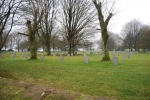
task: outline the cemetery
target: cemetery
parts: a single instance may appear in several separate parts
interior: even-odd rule
[[[1,0],[0,3],[0,100],[150,100],[150,26],[149,22],[150,16],[149,9],[150,0],[145,0],[144,2],[140,0],[65,0]]]
[[[121,98],[130,99],[149,99],[149,86],[150,82],[149,78],[150,72],[149,73],[150,67],[150,58],[149,54],[145,53],[135,53],[131,52],[130,58],[128,58],[129,52],[123,51],[111,51],[110,54],[112,61],[104,62],[100,61],[102,54],[98,55],[99,53],[95,51],[92,55],[90,52],[82,53],[77,51],[77,55],[71,56],[62,52],[55,52],[55,57],[52,55],[47,57],[46,53],[40,52],[37,53],[37,60],[29,60],[30,52],[5,52],[1,53],[0,60],[0,81],[5,80],[3,85],[8,87],[8,83],[15,82],[14,79],[20,82],[14,87],[20,86],[20,84],[33,84],[38,86],[44,86],[40,88],[37,88],[42,95],[41,91],[44,91],[40,89],[45,87],[59,89],[54,92],[60,92],[60,90],[66,91],[70,91],[69,94],[74,96],[71,98],[78,98],[84,94],[83,98],[87,98],[87,95],[90,95],[92,100],[95,98],[102,100],[108,99],[123,99]],[[14,94],[14,98],[18,98],[21,94],[17,93],[19,94]],[[68,94],[68,92],[63,92],[61,94],[67,96]],[[27,91],[22,86],[20,91]],[[6,94],[4,91],[0,93],[0,95]],[[4,90],[7,89],[0,86],[3,90]],[[126,53],[126,60],[124,57]],[[22,81],[25,83],[20,83]],[[79,93],[83,94],[77,95]],[[90,100],[89,98],[85,100]],[[33,89],[32,91],[36,92]],[[63,94],[63,93],[67,93],[67,94]]]

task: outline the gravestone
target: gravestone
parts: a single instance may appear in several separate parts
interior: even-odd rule
[[[123,55],[123,59],[126,60],[126,53],[124,51]]]
[[[41,58],[43,61],[44,57],[44,53],[41,54]]]
[[[86,64],[90,63],[89,62],[89,58],[85,53],[84,55],[84,59]]]
[[[73,53],[71,53],[71,56],[73,56]]]
[[[70,54],[68,54],[68,58],[70,58]]]
[[[114,59],[115,56],[115,52],[113,50],[111,54]]]
[[[85,59],[87,55],[84,53],[83,57],[84,55],[84,59]]]
[[[61,63],[64,59],[63,55],[61,53],[60,58]]]
[[[118,58],[116,57],[114,57],[113,60],[115,66],[119,65],[118,64]]]
[[[24,54],[24,58],[26,61],[27,57],[27,54]]]
[[[13,52],[12,57],[13,60],[15,58],[15,54]]]
[[[4,54],[1,54],[1,58],[4,59]]]
[[[16,52],[14,52],[14,56],[16,56]]]
[[[129,51],[128,56],[129,59],[131,55]]]
[[[126,55],[124,53],[123,58],[125,61],[126,59]]]
[[[24,53],[22,53],[22,57],[24,57]]]
[[[53,54],[54,59],[56,56],[56,54]]]

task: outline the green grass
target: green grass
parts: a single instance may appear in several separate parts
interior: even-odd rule
[[[37,55],[39,59],[35,60],[24,60],[20,54],[21,53],[17,53],[17,55],[15,59],[11,59],[11,55],[7,54],[2,60],[0,57],[0,70],[4,70],[10,73],[16,79],[37,84],[55,88],[60,89],[76,92],[80,92],[88,95],[104,97],[108,97],[117,99],[130,100],[144,100],[142,99],[149,100],[150,98],[150,54],[140,53],[138,53],[125,60],[124,61],[122,55],[118,56],[119,58],[119,62],[118,66],[114,66],[113,62],[112,61],[108,62],[100,62],[102,56],[101,54],[99,58],[97,55],[92,55],[88,54],[90,61],[88,65],[84,61],[83,55],[74,56],[69,58],[66,56],[64,57],[64,61],[60,62],[59,56],[55,57],[45,56],[45,59],[43,60],[40,59],[40,54]]]

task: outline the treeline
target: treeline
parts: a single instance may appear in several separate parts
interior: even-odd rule
[[[111,50],[125,50],[127,49],[131,51],[150,51],[150,25],[146,25],[139,21],[135,19],[132,20],[128,22],[123,26],[120,34],[116,34],[112,32],[109,32],[108,49]],[[97,43],[101,49],[103,48],[102,45],[102,40],[98,40]]]
[[[92,6],[92,1],[90,0],[2,0],[0,3],[0,9],[1,7],[0,15],[1,19],[0,30],[1,30],[0,35],[1,39],[0,46],[0,50],[7,48],[13,49],[15,47],[18,51],[21,50],[30,48],[30,51],[35,50],[36,51],[31,51],[35,54],[37,49],[42,47],[46,50],[48,55],[52,54],[51,53],[51,49],[56,50],[54,49],[61,50],[68,50],[68,51],[70,55],[75,52],[78,48],[85,47],[91,48],[92,46],[91,38],[93,37],[97,30],[93,28],[93,24],[95,20],[95,16],[96,14]],[[10,27],[10,25],[12,26],[14,27]]]
[[[3,49],[17,49],[18,51],[23,50],[30,50],[36,59],[36,52],[38,48],[43,48],[47,52],[47,56],[51,54],[51,50],[56,50],[67,51],[70,55],[75,53],[78,48],[91,49],[92,51],[92,46],[95,40],[93,40],[95,33],[105,32],[107,30],[107,26],[109,21],[113,15],[114,8],[113,7],[109,10],[107,10],[107,6],[109,6],[104,4],[111,4],[105,1],[99,2],[96,0],[1,0],[0,3],[0,51]],[[138,51],[142,49],[145,51],[150,49],[150,26],[142,24],[143,23],[137,20],[132,20],[124,25],[120,34],[116,34],[112,32],[109,32],[109,35],[104,36],[105,38],[101,39],[98,43],[100,48],[103,49],[104,45],[101,43],[105,42],[104,44],[108,43],[107,45],[109,50],[121,50],[128,49]],[[97,26],[100,26],[100,29],[97,30]],[[115,2],[112,2],[112,4],[114,7]],[[99,21],[100,24],[96,23]],[[107,37],[109,38],[107,42]],[[97,16],[99,13],[99,17]]]

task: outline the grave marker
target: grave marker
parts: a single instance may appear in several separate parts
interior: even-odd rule
[[[115,66],[119,65],[118,64],[118,58],[116,57],[114,57],[113,60]]]
[[[73,53],[71,53],[71,56],[73,56]]]
[[[68,58],[70,58],[70,54],[68,54]]]
[[[56,56],[56,54],[53,54],[54,59]]]
[[[129,51],[128,56],[129,59],[131,55]]]
[[[13,52],[12,54],[12,59],[16,58],[15,57],[15,54]]]
[[[41,58],[43,61],[44,57],[44,53],[41,54]]]
[[[63,55],[61,53],[60,58],[61,63],[64,59]]]
[[[26,61],[27,57],[27,54],[24,54],[24,58]]]
[[[4,59],[4,54],[1,54],[1,58]]]
[[[89,62],[89,58],[85,53],[84,55],[84,59],[86,64],[90,63]]]

